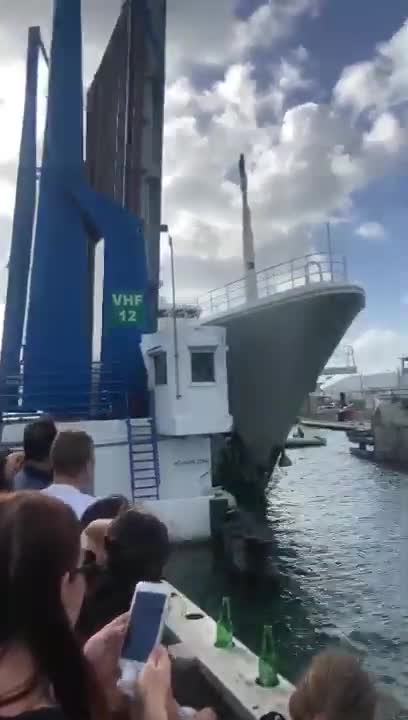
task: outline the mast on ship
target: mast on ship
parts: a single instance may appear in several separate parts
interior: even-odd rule
[[[248,201],[248,184],[245,163],[245,156],[241,153],[239,163],[240,183],[242,199],[242,214],[243,250],[243,255],[245,271],[246,291],[246,295],[247,303],[258,298],[257,282],[255,266],[254,239],[252,228],[251,213]]]

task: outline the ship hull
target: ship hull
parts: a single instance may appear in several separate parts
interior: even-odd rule
[[[318,377],[355,317],[365,305],[365,297],[362,288],[347,284],[324,283],[275,294],[224,314],[212,317],[203,323],[224,326],[227,330],[228,356],[228,374],[230,410],[234,420],[234,427],[241,437],[256,464],[267,471],[272,469],[307,394],[315,389]]]

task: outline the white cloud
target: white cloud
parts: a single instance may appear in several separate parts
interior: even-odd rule
[[[268,48],[277,41],[290,35],[297,20],[303,15],[317,15],[320,3],[316,0],[268,0],[251,15],[247,21],[236,21],[234,29],[235,41],[232,47],[241,54],[255,47],[262,48]]]
[[[401,28],[393,35],[389,41],[378,45],[374,59],[348,66],[344,69],[335,88],[335,98],[340,105],[350,106],[358,113],[367,110],[382,112],[408,101],[408,19]]]
[[[307,66],[309,58],[307,51],[301,45],[299,47],[281,59],[280,63],[272,69],[272,80],[268,95],[266,106],[270,106],[277,116],[281,116],[284,106],[287,105],[292,94],[296,92],[310,90],[316,85],[307,72]]]
[[[386,236],[386,233],[383,225],[377,222],[372,221],[363,223],[356,229],[356,234],[366,239],[378,241],[384,240]]]
[[[396,369],[399,364],[399,358],[403,355],[408,353],[408,336],[390,329],[374,328],[370,328],[361,334],[353,343],[356,361],[359,372],[364,373],[370,373],[392,371]]]
[[[0,172],[3,167],[9,169],[11,160],[15,164],[15,160],[19,150],[21,131],[21,121],[24,104],[24,89],[25,83],[23,63],[15,62],[0,65],[0,123],[2,140],[0,140]]]
[[[222,270],[217,279],[231,280],[241,252],[240,205],[239,187],[231,172],[235,170],[239,152],[244,151],[247,157],[254,228],[257,245],[258,264],[278,262],[311,247],[309,228],[335,214],[343,215],[349,213],[351,193],[391,169],[396,156],[389,132],[379,130],[378,121],[364,134],[352,127],[344,114],[334,107],[309,102],[290,108],[274,124],[264,125],[258,115],[269,104],[271,88],[261,93],[257,88],[251,63],[230,65],[223,80],[202,91],[194,88],[187,77],[179,79],[169,87],[167,97],[165,139],[165,183],[164,204],[165,218],[177,240],[178,254],[189,257],[190,266],[195,255],[200,270],[198,282],[214,284],[213,271],[202,271],[203,263],[219,262]],[[198,274],[190,273],[188,283]]]
[[[389,155],[397,154],[407,142],[407,126],[403,127],[395,115],[387,111],[378,116],[375,120],[372,126],[363,136],[363,142],[365,149],[375,155],[377,146],[380,150],[386,149]]]
[[[0,215],[11,217],[13,211],[15,195],[15,189],[12,183],[4,180],[0,177]]]
[[[320,4],[319,0],[267,0],[244,21],[236,17],[237,0],[207,0],[203,2],[192,2],[192,0],[173,0],[168,9],[168,76],[171,82],[193,65],[206,65],[224,68],[227,63],[244,62],[255,48],[270,48],[274,44],[291,35],[299,18],[305,15],[316,15]]]
[[[303,69],[300,63],[296,64],[284,59],[282,59],[279,70],[279,73],[277,79],[277,85],[282,90],[285,95],[300,89],[307,89],[311,87],[312,83],[311,79],[305,77]]]

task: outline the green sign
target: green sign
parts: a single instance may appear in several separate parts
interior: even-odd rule
[[[120,292],[112,293],[112,312],[113,324],[116,326],[126,325],[141,326],[144,321],[144,294],[138,291],[132,292]]]

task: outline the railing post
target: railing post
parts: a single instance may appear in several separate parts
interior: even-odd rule
[[[305,266],[305,283],[306,285],[310,284],[310,262],[308,261]]]
[[[273,270],[272,268],[272,273],[270,277],[268,274],[267,281],[267,294],[270,295],[274,293],[274,285],[273,281],[274,275]]]
[[[343,256],[343,265],[344,281],[347,281],[348,279],[347,259],[346,257],[347,256]]]
[[[294,287],[294,263],[293,258],[290,262],[291,280],[291,284],[292,290]]]
[[[269,281],[270,279],[267,271],[264,271],[263,276],[264,283],[265,289],[265,296],[269,296],[271,294]]]
[[[225,289],[226,293],[226,300],[227,310],[231,309],[230,308],[230,288],[228,284]]]

